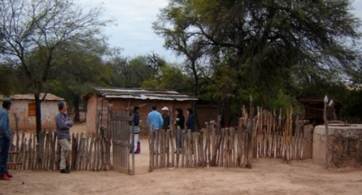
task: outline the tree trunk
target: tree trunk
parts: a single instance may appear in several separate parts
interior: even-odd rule
[[[79,106],[80,102],[80,97],[77,95],[75,95],[74,98],[74,104],[73,102],[74,110],[74,121],[76,122],[80,122],[80,107],[79,109],[80,105]]]
[[[36,131],[37,139],[37,143],[39,143],[41,130],[42,129],[41,118],[41,106],[40,93],[34,93],[35,102],[36,110]]]
[[[199,78],[197,74],[196,65],[196,60],[193,60],[192,63],[192,70],[194,78],[195,83],[194,84],[194,90],[193,95],[194,97],[198,97],[199,87]],[[197,118],[197,112],[196,103],[197,105],[196,101],[193,101],[192,104],[192,109],[193,109],[196,121],[195,120],[196,124],[196,128],[198,129],[201,129],[199,118],[198,116]]]
[[[40,93],[34,93],[35,102],[36,110],[36,134],[37,140],[36,142],[38,162],[40,165],[42,161],[42,153],[39,142],[40,142],[40,136],[42,127],[41,120],[41,106]]]

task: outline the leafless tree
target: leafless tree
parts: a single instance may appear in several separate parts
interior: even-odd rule
[[[41,100],[40,93],[43,92],[45,83],[49,78],[56,74],[53,69],[54,65],[54,53],[60,47],[66,46],[67,42],[76,42],[81,44],[91,40],[104,38],[101,32],[101,28],[113,21],[102,18],[104,11],[103,6],[89,7],[76,3],[72,0],[0,0],[0,37],[2,38],[0,61],[11,62],[12,66],[17,66],[21,68],[27,77],[30,91],[34,94],[36,106],[36,120],[37,140],[39,143],[41,128]],[[39,155],[39,162],[41,160]]]

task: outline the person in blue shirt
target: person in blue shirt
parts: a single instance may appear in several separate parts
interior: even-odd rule
[[[12,136],[12,132],[10,127],[10,123],[8,111],[10,108],[12,103],[10,98],[4,98],[3,101],[3,108],[0,109],[0,179],[3,180],[9,180],[13,177],[7,170],[8,153]]]
[[[154,132],[162,128],[163,123],[163,119],[161,114],[157,111],[157,107],[156,106],[152,106],[152,111],[148,114],[147,119],[147,127],[151,128],[152,126],[152,131]]]
[[[156,135],[155,132],[162,128],[163,123],[163,119],[161,114],[157,111],[157,107],[156,106],[152,106],[152,111],[148,114],[146,123],[148,128],[152,128],[154,140],[154,152],[157,152],[157,148],[158,144],[156,143],[155,136]]]

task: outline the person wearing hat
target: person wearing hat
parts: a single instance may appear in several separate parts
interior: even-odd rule
[[[62,101],[58,103],[58,106],[59,112],[55,117],[56,127],[56,131],[58,140],[58,144],[59,144],[61,148],[61,152],[60,171],[62,173],[70,173],[70,168],[69,170],[70,164],[70,156],[71,152],[70,141],[71,136],[70,135],[70,129],[73,125],[73,121],[70,118],[66,113],[67,109],[67,104],[63,101]]]
[[[10,126],[10,123],[8,111],[9,111],[12,103],[10,98],[4,98],[3,101],[3,105],[2,103],[3,108],[0,109],[0,179],[3,180],[10,180],[13,176],[7,171],[7,167],[8,155],[12,133]]]
[[[131,111],[130,116],[132,116],[132,113],[134,118],[133,123],[131,122],[129,123],[130,127],[130,133],[131,131],[130,137],[130,141],[131,145],[133,142],[133,147],[130,152],[132,153],[132,152],[136,153],[137,154],[141,152],[137,151],[137,147],[139,139],[140,127],[140,116],[138,112],[138,110],[141,108],[138,106],[134,106],[134,108],[132,112]],[[134,139],[132,139],[132,131],[134,135]],[[132,128],[132,125],[133,125],[133,130]],[[133,151],[132,150],[133,148]]]
[[[167,131],[168,128],[169,130],[170,120],[170,116],[168,107],[164,106],[166,107],[164,107],[161,109],[162,113],[163,123],[162,129],[166,131]]]

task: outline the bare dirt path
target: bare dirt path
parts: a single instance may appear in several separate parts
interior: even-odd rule
[[[287,194],[298,195],[311,194],[315,195],[334,194],[348,194],[353,195],[362,194],[362,169],[326,170],[321,166],[313,164],[311,160],[303,161],[296,161],[288,163],[278,159],[254,159],[252,169],[232,168],[173,168],[157,169],[150,173],[148,171],[148,145],[146,139],[141,139],[142,146],[141,153],[136,155],[136,175],[132,176],[112,171],[102,171],[98,172],[84,171],[74,171],[69,174],[61,174],[56,171],[12,171],[14,178],[10,181],[0,181],[0,195],[17,194],[42,194],[46,195],[51,194],[103,194],[107,195],[130,194],[138,194],[142,195],[149,194],[165,195],[190,194],[200,195],[205,194],[223,194],[228,195],[241,194],[246,195],[250,194],[257,195],[271,194],[280,195]],[[81,126],[75,127],[74,131],[82,130]]]

